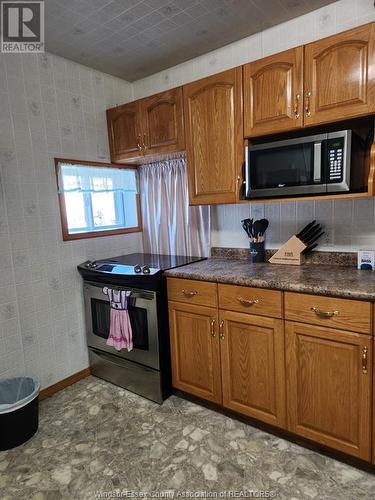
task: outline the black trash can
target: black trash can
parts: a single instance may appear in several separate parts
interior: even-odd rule
[[[13,378],[0,380],[0,450],[3,451],[13,448],[22,444],[32,437],[38,429],[38,419],[39,411],[38,398],[40,389],[40,385],[37,381],[30,377],[17,377]]]

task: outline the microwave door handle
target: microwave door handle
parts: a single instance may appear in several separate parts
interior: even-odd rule
[[[245,148],[245,198],[249,197],[250,190],[250,186],[249,167],[249,149],[247,145]]]
[[[314,160],[313,179],[314,183],[321,183],[322,179],[321,161],[322,151],[322,142],[320,141],[314,143],[314,157],[313,162]]]

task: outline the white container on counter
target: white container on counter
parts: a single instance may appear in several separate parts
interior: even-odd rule
[[[358,269],[367,270],[374,270],[375,268],[375,250],[359,250],[358,253],[358,260],[357,267]]]

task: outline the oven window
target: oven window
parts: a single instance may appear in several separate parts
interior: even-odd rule
[[[289,186],[309,185],[313,183],[314,169],[313,159],[314,155],[314,143],[307,143],[284,147],[275,148],[250,152],[250,169],[251,185],[253,189],[259,189]]]
[[[148,330],[147,311],[146,309],[130,305],[128,310],[133,334],[133,347],[136,349],[145,350],[149,350],[149,339]],[[110,326],[110,306],[108,301],[91,298],[91,310],[92,318],[93,334],[106,340],[108,339]]]

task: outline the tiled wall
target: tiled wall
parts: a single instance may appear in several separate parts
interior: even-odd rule
[[[138,98],[181,85],[253,60],[351,28],[375,20],[374,0],[341,0],[325,7],[224,47],[192,60],[138,81],[134,83],[134,97]],[[300,226],[315,217],[326,226],[327,238],[320,243],[319,250],[337,249],[354,250],[363,247],[375,248],[374,204],[373,200],[337,201],[259,204],[252,207],[245,205],[218,206],[213,208],[212,245],[243,247],[247,245],[247,238],[240,225],[240,220],[251,213],[258,217],[264,214],[271,222],[267,240],[267,247],[278,247]]]
[[[316,219],[324,226],[326,233],[319,243],[318,250],[355,251],[359,249],[375,249],[375,207],[373,198],[368,199],[324,201],[308,201],[258,204],[250,205],[225,205],[213,207],[212,214],[212,246],[242,248],[248,246],[248,239],[240,224],[241,220],[248,217],[260,218],[265,217],[271,222],[266,235],[266,247],[271,248],[278,248],[290,237],[312,220]]]
[[[60,157],[97,161],[109,159],[105,109],[119,102],[126,102],[132,98],[132,86],[126,82],[52,55],[0,55],[0,324],[0,378],[17,374],[28,373],[38,377],[44,386],[48,386],[88,366],[84,334],[82,284],[75,265],[85,260],[141,250],[141,233],[107,238],[97,238],[67,242],[62,242],[53,157]]]

